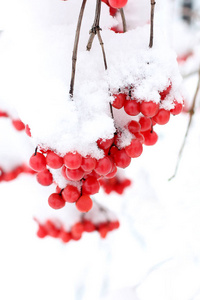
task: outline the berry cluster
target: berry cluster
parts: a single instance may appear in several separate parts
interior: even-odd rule
[[[47,236],[60,239],[63,243],[66,243],[72,240],[76,241],[80,240],[84,232],[86,232],[90,233],[95,231],[99,232],[101,238],[105,238],[109,232],[115,229],[118,229],[120,225],[118,221],[108,221],[97,224],[92,223],[92,221],[85,219],[83,219],[83,220],[76,223],[71,227],[70,231],[66,231],[63,226],[57,224],[50,220],[48,220],[43,224],[38,223],[38,228],[37,235],[39,238],[43,238]]]
[[[21,174],[23,173],[28,174],[35,174],[35,171],[34,171],[27,166],[28,165],[23,164],[21,165],[16,167],[10,171],[4,171],[1,167],[0,170],[0,182],[4,181],[9,182],[7,181],[11,181],[15,179]]]
[[[56,169],[65,181],[63,189],[57,184],[56,192],[49,196],[48,203],[52,208],[57,209],[64,207],[66,202],[71,203],[75,203],[78,210],[82,212],[88,212],[92,207],[93,203],[90,196],[99,192],[100,186],[100,179],[111,179],[116,175],[118,168],[125,168],[129,166],[131,162],[131,158],[139,157],[143,151],[143,144],[148,146],[153,145],[157,142],[158,137],[153,128],[155,124],[164,125],[170,120],[170,114],[176,115],[182,111],[182,104],[174,100],[171,106],[175,106],[170,110],[164,109],[165,103],[173,85],[171,83],[164,91],[160,92],[160,103],[156,103],[152,101],[141,101],[132,97],[133,91],[129,89],[120,90],[118,94],[113,94],[114,100],[111,105],[115,110],[123,109],[127,115],[136,118],[130,120],[123,128],[118,126],[113,137],[109,139],[98,139],[96,144],[99,149],[103,150],[104,154],[103,158],[97,159],[91,156],[83,156],[76,151],[69,152],[62,156],[53,149],[44,150],[41,146],[35,152],[30,159],[30,167],[37,172],[37,180],[41,185],[48,186],[57,181],[53,175]],[[127,132],[129,137],[128,142],[124,143],[124,136],[127,136]],[[26,129],[30,132],[30,128],[26,125]]]
[[[24,124],[21,120],[17,118],[18,119],[13,119],[7,112],[0,110],[0,117],[8,118],[11,119],[12,124],[17,131],[23,131],[25,129],[25,125]]]
[[[110,194],[111,192],[115,192],[121,195],[127,187],[131,185],[131,181],[129,179],[125,178],[120,178],[119,176],[115,176],[115,177],[108,179],[100,179],[100,184],[103,189],[104,190],[106,194]]]
[[[142,151],[142,145],[143,143],[148,146],[153,145],[157,142],[158,138],[157,133],[153,130],[153,126],[157,124],[164,125],[168,122],[170,118],[170,114],[175,115],[179,114],[182,110],[182,103],[178,103],[175,98],[171,104],[174,107],[170,109],[165,109],[165,101],[167,101],[169,95],[172,87],[171,83],[166,89],[159,93],[160,97],[160,102],[158,103],[151,101],[142,101],[134,97],[134,89],[129,89],[119,90],[119,93],[113,94],[114,100],[112,104],[113,107],[118,110],[123,108],[126,114],[133,117],[137,117],[137,120],[132,120],[125,126],[128,130],[133,136],[130,146],[125,147],[126,154],[133,158],[141,155]]]

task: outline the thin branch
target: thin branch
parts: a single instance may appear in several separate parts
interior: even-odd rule
[[[97,37],[98,35],[99,42],[101,46],[103,55],[104,62],[105,70],[107,70],[107,64],[105,52],[104,45],[101,35],[99,29],[97,32]]]
[[[149,48],[152,48],[153,46],[154,29],[154,11],[156,2],[153,0],[151,0],[151,14],[150,29],[150,35]]]
[[[121,19],[122,17],[123,30],[124,34],[127,30],[127,27],[126,20],[123,8],[120,8],[119,12],[120,10]]]
[[[101,30],[99,26],[100,19],[101,7],[101,1],[99,0],[97,0],[96,7],[95,16],[94,21],[92,27],[90,31],[90,37],[88,41],[88,43],[86,47],[86,48],[89,52],[91,50],[93,41],[95,36],[99,30]]]
[[[179,165],[182,155],[183,150],[185,146],[188,134],[190,129],[193,116],[195,112],[195,108],[196,102],[200,87],[200,67],[199,70],[199,75],[197,87],[195,93],[193,100],[192,105],[189,111],[189,119],[187,128],[182,145],[180,149],[176,166],[174,174],[170,179],[169,177],[169,181],[173,179],[176,175],[178,170]]]
[[[102,41],[101,32],[100,34],[101,29],[99,25],[100,20],[101,8],[101,0],[97,0],[96,5],[96,9],[94,21],[92,27],[90,31],[90,37],[88,41],[88,43],[86,47],[87,51],[89,51],[91,50],[93,41],[95,37],[96,34],[98,37],[99,42],[102,50],[103,58],[104,62],[105,70],[107,70],[107,62],[106,57],[103,40]],[[113,111],[111,103],[110,104],[110,111],[112,118],[113,120],[114,118]]]
[[[79,15],[76,31],[75,39],[74,44],[72,59],[72,70],[71,77],[70,88],[69,93],[71,98],[73,98],[74,87],[75,75],[76,69],[77,55],[79,40],[80,32],[82,21],[84,11],[86,2],[88,0],[83,0]]]

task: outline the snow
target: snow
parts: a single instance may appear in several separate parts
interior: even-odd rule
[[[27,4],[22,1],[19,6],[23,6],[22,18],[27,18],[23,11],[24,10],[31,14],[30,21],[24,20],[28,25],[28,29],[23,27],[17,30],[18,26],[4,31],[2,39],[0,61],[1,65],[0,78],[2,85],[0,96],[4,100],[14,104],[23,122],[30,126],[35,146],[39,144],[54,150],[63,155],[70,151],[77,151],[84,156],[88,154],[99,159],[104,155],[97,147],[96,142],[99,138],[111,138],[115,132],[116,120],[114,125],[110,112],[109,103],[113,98],[109,95],[109,91],[114,92],[120,88],[133,86],[132,95],[140,101],[151,101],[160,102],[159,92],[164,90],[172,81],[172,90],[166,102],[165,109],[173,108],[173,96],[178,102],[182,102],[180,91],[181,79],[176,61],[176,54],[168,45],[160,28],[155,26],[154,48],[149,49],[149,25],[139,26],[134,30],[130,30],[124,34],[116,34],[110,30],[113,20],[108,14],[107,6],[103,5],[101,24],[103,29],[102,36],[105,47],[108,68],[105,72],[100,45],[96,39],[90,52],[86,52],[86,45],[89,37],[88,30],[92,25],[93,7],[87,7],[81,33],[77,64],[73,102],[68,95],[71,72],[71,60],[74,38],[76,14],[79,8],[77,1],[65,3],[67,21],[62,22],[50,13],[45,16],[41,24],[37,21],[41,16],[39,3],[34,4],[35,11],[31,11],[33,3]],[[58,10],[58,15],[64,4],[52,2],[52,9]],[[12,81],[12,88],[9,87]]]
[[[54,187],[41,187],[32,175],[21,175],[13,181],[0,183],[1,206],[0,215],[1,240],[0,273],[2,280],[0,298],[7,300],[18,298],[24,300],[31,299],[110,300],[130,299],[135,300],[200,300],[199,278],[200,274],[200,224],[199,220],[200,208],[199,195],[200,169],[199,152],[200,143],[199,124],[199,110],[197,108],[177,175],[171,182],[167,180],[173,175],[179,151],[187,126],[188,116],[184,114],[171,118],[169,124],[155,127],[160,139],[154,147],[145,147],[142,156],[133,160],[131,166],[124,172],[133,182],[133,186],[127,189],[123,196],[112,194],[108,196],[101,191],[96,197],[96,201],[110,210],[109,217],[114,220],[119,219],[122,226],[102,241],[97,233],[85,234],[81,240],[64,245],[59,240],[48,238],[41,240],[36,237],[37,225],[33,218],[38,218],[41,222],[50,218],[64,223],[66,229],[80,219],[80,214],[71,203],[59,211],[52,210],[47,203],[48,195],[54,191]],[[80,150],[84,155],[88,152],[99,158],[103,153],[96,150],[95,141],[100,137],[111,137],[115,129],[107,104],[111,99],[108,93],[108,86],[117,89],[119,84],[123,87],[126,80],[137,82],[135,96],[144,99],[158,101],[156,93],[168,86],[169,78],[173,78],[173,87],[168,103],[169,110],[173,93],[180,98],[179,91],[180,79],[174,53],[164,41],[157,28],[154,49],[148,50],[148,25],[132,30],[123,35],[116,35],[105,28],[116,25],[116,21],[108,15],[108,7],[102,4],[105,17],[101,19],[103,30],[102,34],[110,67],[101,78],[103,64],[101,51],[96,39],[90,54],[84,51],[93,18],[85,18],[83,28],[88,27],[87,33],[82,36],[75,87],[74,102],[67,101],[71,68],[71,53],[76,16],[79,8],[78,1],[60,1],[56,0],[30,1],[19,0],[17,4],[14,0],[3,5],[8,11],[0,21],[5,30],[0,39],[1,62],[0,79],[1,84],[0,97],[0,109],[4,108],[30,125],[34,140],[34,146],[24,132],[15,131],[9,119],[0,118],[0,165],[9,170],[20,163],[27,162],[36,144],[47,145],[61,154],[73,149]],[[186,106],[190,105],[197,82],[197,76],[193,75],[183,81],[187,92]],[[148,11],[144,1],[137,3],[131,0],[127,9],[144,9],[143,19],[139,18],[143,26],[148,18]],[[122,127],[133,118],[127,116],[124,120],[124,112],[113,110],[118,127]],[[103,221],[106,216],[100,215],[97,220],[95,208],[87,216],[97,222]],[[93,15],[94,4],[90,1],[85,14]],[[126,56],[121,55],[121,61],[115,59],[126,46],[129,50]],[[198,58],[192,57],[189,65],[197,66]],[[150,77],[147,81],[137,78],[137,73]],[[135,27],[137,23],[137,16],[129,24],[130,28]],[[84,64],[90,70],[86,79]],[[131,58],[131,53],[137,53],[137,60]],[[151,72],[145,63],[149,59]],[[159,55],[159,59],[155,60],[155,53]],[[186,66],[185,73],[192,68]],[[77,8],[74,13],[70,13],[73,8]],[[120,82],[114,72],[118,72]],[[152,82],[155,89],[150,90]],[[25,29],[24,24],[30,24]],[[119,73],[119,67],[124,71]]]

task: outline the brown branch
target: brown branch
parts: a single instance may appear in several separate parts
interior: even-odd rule
[[[89,52],[91,50],[93,41],[95,36],[99,30],[101,30],[99,26],[100,19],[101,7],[101,0],[97,0],[96,4],[96,8],[94,21],[92,27],[90,31],[90,37],[87,44],[86,48]]]
[[[98,35],[99,42],[101,46],[103,55],[104,62],[105,70],[107,70],[107,64],[105,52],[104,45],[101,35],[99,29],[97,32],[97,37]]]
[[[107,70],[107,63],[105,51],[104,46],[104,44],[100,33],[101,29],[99,25],[100,20],[101,8],[101,0],[97,0],[96,5],[96,9],[94,21],[92,27],[90,31],[90,37],[89,39],[86,47],[87,51],[89,51],[91,50],[93,41],[95,37],[96,34],[98,37],[99,42],[102,50],[103,58],[104,62],[105,70]],[[114,119],[113,111],[111,103],[110,104],[110,112],[113,119]]]
[[[195,112],[195,106],[197,97],[199,92],[200,86],[200,67],[199,70],[199,75],[197,87],[195,93],[193,100],[192,105],[189,111],[189,119],[188,124],[184,138],[183,142],[178,155],[178,158],[174,174],[173,176],[169,178],[169,181],[173,179],[176,175],[178,170],[179,165],[182,155],[183,150],[185,146],[187,138],[191,125],[193,116]]]
[[[123,27],[123,31],[124,33],[127,32],[127,27],[126,20],[123,8],[121,8],[119,9],[122,20]]]
[[[149,48],[152,48],[153,46],[154,30],[154,11],[156,2],[153,0],[151,0],[151,17],[150,21],[151,19],[150,24],[150,35]]]
[[[82,21],[84,11],[86,2],[88,0],[83,0],[79,15],[76,31],[75,39],[74,44],[72,59],[72,70],[71,77],[70,88],[69,92],[71,99],[73,99],[74,85],[75,79],[76,65],[77,59],[77,55],[79,40],[80,32]]]

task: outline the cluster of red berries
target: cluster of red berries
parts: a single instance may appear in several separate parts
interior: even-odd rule
[[[89,220],[84,219],[81,221],[76,223],[72,226],[70,231],[66,231],[63,226],[58,225],[52,221],[48,220],[43,224],[38,223],[38,228],[37,235],[39,238],[43,238],[47,236],[51,236],[51,237],[60,239],[63,243],[66,243],[72,240],[76,241],[81,239],[82,236],[84,232],[86,232],[90,233],[95,231],[99,232],[101,238],[105,238],[109,232],[115,229],[118,229],[120,225],[118,221],[108,221],[97,224],[99,225],[94,224]]]
[[[125,148],[126,152],[130,157],[134,157],[134,152],[132,156],[133,144],[138,145],[138,149],[142,149],[141,144],[139,147],[139,142],[148,146],[153,145],[157,142],[158,138],[157,133],[153,130],[153,126],[157,124],[162,125],[166,124],[170,118],[170,114],[175,115],[179,114],[182,110],[183,106],[174,99],[173,103],[174,107],[170,110],[167,110],[163,108],[165,102],[167,97],[171,90],[172,86],[171,83],[164,91],[160,92],[160,103],[156,103],[152,101],[142,101],[142,102],[138,99],[131,97],[132,91],[128,89],[124,91],[120,91],[119,93],[113,95],[114,99],[112,106],[116,109],[121,109],[123,108],[127,115],[137,117],[138,121],[133,120],[128,123],[127,126],[128,131],[135,137],[132,141],[130,146]]]
[[[116,109],[123,109],[129,116],[138,116],[138,121],[132,119],[125,127],[131,135],[131,139],[130,144],[124,147],[120,145],[123,138],[123,130],[117,129],[113,137],[105,140],[101,139],[97,141],[98,148],[104,151],[104,157],[99,159],[89,156],[84,157],[76,151],[67,153],[62,157],[52,150],[42,151],[36,151],[30,159],[30,165],[32,169],[38,172],[37,177],[38,182],[45,186],[51,185],[54,181],[51,169],[60,169],[61,174],[68,182],[63,190],[57,187],[56,192],[49,196],[48,203],[52,208],[57,209],[64,207],[66,202],[75,203],[78,210],[82,212],[88,212],[92,207],[93,203],[90,196],[99,192],[100,186],[100,179],[111,179],[117,174],[117,168],[125,168],[129,166],[131,162],[131,158],[139,157],[143,151],[143,144],[150,146],[157,142],[158,137],[152,126],[156,124],[164,125],[168,122],[171,114],[176,115],[182,111],[182,104],[174,101],[174,108],[169,111],[161,107],[165,100],[171,89],[171,83],[164,91],[160,92],[160,103],[156,103],[152,101],[146,102],[144,101],[140,102],[136,99],[132,99],[129,94],[120,91],[118,94],[114,94],[114,99],[112,106]]]
[[[16,167],[10,171],[5,172],[1,167],[0,170],[0,182],[4,181],[9,182],[7,181],[11,181],[15,179],[21,174],[23,173],[28,174],[35,174],[35,171],[34,171],[27,166],[28,165],[23,164],[21,165]]]
[[[25,126],[23,122],[19,119],[13,119],[7,112],[0,110],[0,117],[8,118],[11,119],[12,124],[17,131],[23,131],[25,128]]]
[[[121,195],[127,187],[131,185],[131,180],[130,180],[126,178],[120,178],[119,176],[115,176],[115,177],[108,179],[100,179],[100,184],[103,189],[104,190],[106,194],[110,194],[111,192],[115,192]]]

